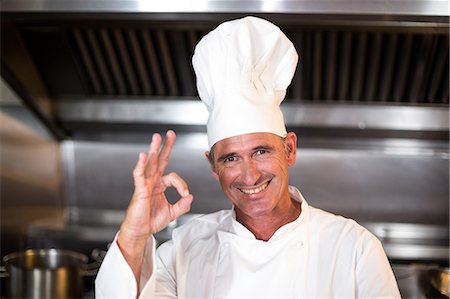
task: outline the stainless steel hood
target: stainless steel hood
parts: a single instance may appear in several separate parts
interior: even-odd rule
[[[228,13],[269,13],[320,14],[369,14],[396,15],[449,16],[448,5],[447,1],[441,0],[423,1],[425,0],[403,1],[394,0],[387,1],[375,0],[370,2],[345,0],[336,1],[324,0],[319,1],[311,0],[270,0],[266,1],[244,0],[235,1],[223,0],[199,0],[189,1],[171,0],[159,2],[140,0],[113,0],[108,2],[96,0],[73,1],[67,0],[62,1],[36,0],[3,0],[2,5],[2,11],[19,12],[91,12],[114,13]]]
[[[294,128],[345,129],[362,132],[391,130],[414,135],[431,132],[431,139],[448,139],[448,114],[449,91],[448,48],[449,15],[447,1],[187,1],[12,1],[4,0],[1,7],[2,23],[2,75],[59,139],[70,138],[109,127],[126,128],[126,124],[147,127],[157,125],[179,125],[194,131],[203,130],[204,114],[199,106],[195,86],[195,78],[190,61],[194,46],[203,35],[224,20],[251,14],[261,16],[277,23],[293,41],[300,54],[300,62],[291,87],[283,104],[289,125]],[[173,117],[166,117],[165,111],[183,110],[187,104],[190,108]]]

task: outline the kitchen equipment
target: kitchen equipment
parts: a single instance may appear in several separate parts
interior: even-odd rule
[[[414,270],[414,275],[416,279],[416,283],[420,290],[421,298],[449,298],[450,285],[449,282],[449,273],[450,271],[447,265],[431,264],[428,265],[424,264],[417,264],[412,266]]]
[[[449,277],[450,269],[446,268],[441,268],[437,269],[430,269],[428,272],[429,279],[431,284],[434,288],[436,290],[447,297],[449,297],[450,291],[450,282]]]
[[[7,280],[6,287],[7,298],[47,298],[51,299],[62,298],[81,298],[83,295],[83,276],[92,276],[96,274],[100,263],[98,261],[88,264],[88,256],[74,251],[55,249],[30,249],[24,251],[16,252],[6,255],[3,259],[5,266],[2,270],[2,276],[6,276]]]

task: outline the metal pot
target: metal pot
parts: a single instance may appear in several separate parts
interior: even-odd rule
[[[7,278],[6,291],[8,297],[11,298],[80,298],[83,296],[83,275],[95,275],[98,269],[99,263],[87,264],[88,256],[72,251],[56,249],[30,249],[24,251],[12,253],[7,255],[3,258]]]

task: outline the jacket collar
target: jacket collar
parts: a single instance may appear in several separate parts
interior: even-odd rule
[[[291,198],[301,203],[301,207],[302,211],[298,218],[291,222],[279,228],[271,238],[268,242],[272,242],[283,239],[290,235],[291,232],[297,229],[304,223],[306,218],[308,214],[309,206],[305,199],[297,188],[289,185],[289,191]],[[251,240],[256,240],[255,236],[244,226],[236,220],[236,216],[235,212],[234,207],[229,211],[229,214],[219,226],[219,232],[224,232],[219,235],[228,235],[228,237],[234,237],[246,239]]]

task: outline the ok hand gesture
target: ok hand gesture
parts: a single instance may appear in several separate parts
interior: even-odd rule
[[[140,272],[140,265],[142,261],[145,245],[148,238],[152,235],[163,229],[172,221],[181,215],[189,211],[193,198],[189,192],[188,187],[185,181],[175,173],[164,174],[165,169],[169,161],[170,156],[176,137],[175,133],[169,130],[166,135],[166,138],[161,150],[162,137],[158,134],[153,135],[148,154],[140,153],[137,164],[133,172],[134,184],[135,189],[119,233],[117,242],[125,258],[133,270],[135,274],[136,279],[139,280]],[[170,187],[174,187],[177,191],[181,198],[174,204],[169,203],[163,191]]]

